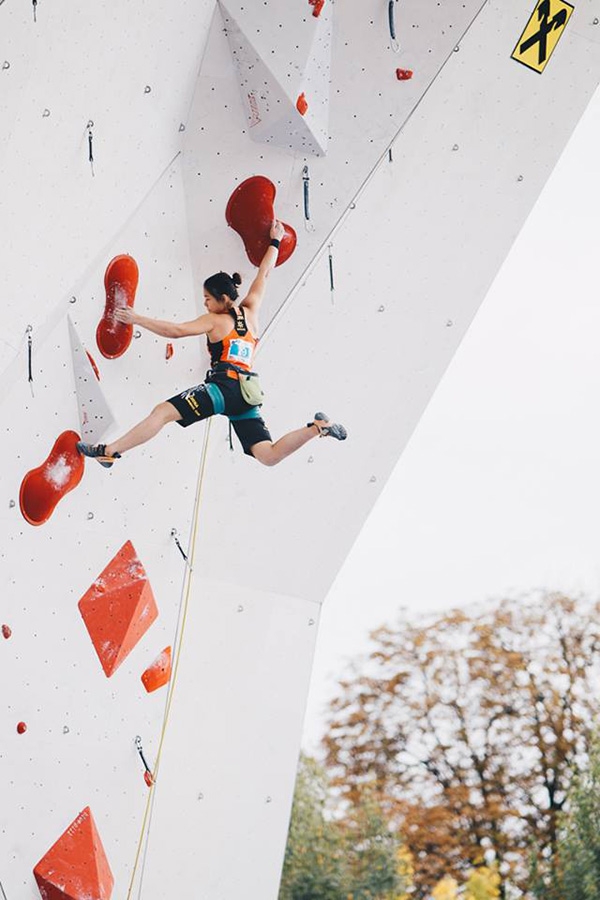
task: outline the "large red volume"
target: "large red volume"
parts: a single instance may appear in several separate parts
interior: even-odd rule
[[[131,256],[124,254],[113,258],[107,267],[104,280],[106,295],[105,309],[96,331],[96,339],[99,350],[105,358],[112,359],[119,357],[125,353],[131,343],[133,332],[133,326],[118,322],[114,317],[115,310],[120,308],[133,307],[138,282],[139,272],[136,261]]]
[[[81,439],[75,431],[65,431],[57,439],[49,455],[41,465],[26,474],[21,484],[19,499],[21,511],[26,521],[32,525],[41,525],[49,519],[59,501],[80,483],[84,470],[84,458],[77,452],[76,443]]]
[[[127,541],[80,600],[78,606],[103,669],[107,677],[111,677],[158,616],[158,611],[153,593],[144,568],[131,542]]]
[[[171,677],[172,667],[172,651],[170,646],[167,646],[143,673],[141,679],[145,688],[148,693],[153,692],[168,683]]]
[[[270,228],[275,217],[274,204],[276,189],[273,183],[265,176],[253,176],[240,184],[231,195],[226,208],[226,221],[241,236],[249,259],[255,266],[259,266],[270,243]],[[290,257],[296,247],[297,237],[293,228],[283,222],[285,232],[280,245],[276,266],[280,265]]]
[[[43,900],[105,900],[110,900],[114,884],[114,879],[90,809],[86,807],[72,823],[34,868],[34,876]]]

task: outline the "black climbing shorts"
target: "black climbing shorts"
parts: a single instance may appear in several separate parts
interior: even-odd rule
[[[252,456],[251,448],[254,444],[272,439],[267,427],[257,408],[247,404],[241,394],[238,379],[219,373],[207,381],[170,398],[168,401],[175,407],[182,417],[178,424],[185,427],[208,418],[216,414],[223,414],[230,418],[231,424],[243,448],[245,454]],[[214,386],[219,390],[215,395]]]

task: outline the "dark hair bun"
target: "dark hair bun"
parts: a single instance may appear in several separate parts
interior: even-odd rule
[[[241,285],[242,281],[242,279],[239,273],[235,272],[234,272],[231,277],[232,282],[237,286]]]

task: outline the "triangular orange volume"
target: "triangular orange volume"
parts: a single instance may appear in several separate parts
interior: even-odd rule
[[[141,679],[147,692],[153,692],[168,683],[171,677],[172,663],[172,658],[171,647],[167,646],[143,673]]]
[[[43,900],[109,900],[113,891],[114,879],[89,807],[86,807],[72,823],[34,868],[34,875]]]
[[[81,599],[78,606],[106,676],[110,678],[159,615],[152,590],[143,566],[138,557],[132,543],[127,541]]]

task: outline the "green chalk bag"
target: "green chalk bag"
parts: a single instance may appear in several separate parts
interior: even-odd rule
[[[261,388],[258,375],[253,373],[249,374],[243,373],[239,373],[239,383],[242,396],[246,403],[252,406],[258,406],[262,404],[264,400],[264,394]]]

